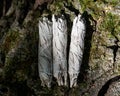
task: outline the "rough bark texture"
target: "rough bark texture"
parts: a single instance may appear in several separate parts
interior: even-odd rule
[[[60,0],[53,0],[53,2],[46,0],[46,2],[34,8],[35,2],[34,0],[1,0],[0,3],[0,95],[3,96],[119,96],[119,89],[120,83],[119,85],[120,71],[120,32],[120,9],[120,5],[119,0]],[[82,63],[81,65],[81,69],[78,80],[78,87],[72,88],[71,89],[67,87],[61,86],[63,87],[58,87],[54,81],[51,89],[45,87],[41,87],[41,82],[38,73],[38,40],[39,32],[38,27],[39,17],[47,16],[50,20],[53,13],[57,15],[60,14],[64,14],[67,19],[68,34],[71,34],[72,22],[75,17],[80,12],[86,21],[86,29],[84,50]],[[68,47],[70,40],[70,35],[68,35],[69,40],[68,41]]]

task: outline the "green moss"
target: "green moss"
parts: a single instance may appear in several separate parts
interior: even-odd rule
[[[85,82],[83,82],[79,84],[80,88],[82,89],[83,88],[87,88],[87,85],[89,85]]]
[[[64,7],[64,2],[66,1],[58,0],[56,1],[54,1],[53,4],[50,5],[50,9],[52,13],[57,14],[61,12],[62,9],[63,11]]]
[[[17,81],[21,82],[26,80],[27,78],[27,74],[23,71],[28,69],[26,69],[22,70],[24,69],[20,70],[17,70],[14,75],[14,76],[17,80]]]
[[[36,10],[33,15],[33,18],[37,18],[41,16],[41,14],[39,10]]]
[[[16,69],[17,63],[16,64],[17,58],[14,57],[13,59],[11,55],[11,59],[10,57],[6,57],[6,61],[3,72],[3,76],[6,81],[11,82],[13,81],[11,81],[14,76],[14,73]]]
[[[14,48],[19,41],[20,39],[19,32],[14,30],[9,30],[8,34],[6,35],[3,45],[2,43],[2,48],[5,52],[6,54],[10,49]]]
[[[83,11],[84,11],[92,4],[90,3],[94,3],[90,0],[79,0],[80,3]]]
[[[107,32],[107,31],[111,33],[111,35],[116,36],[117,36],[120,30],[119,23],[120,25],[120,22],[119,17],[115,15],[110,13],[106,13],[105,17],[104,18],[102,23],[101,24],[99,29],[105,32]]]
[[[107,4],[115,6],[119,3],[119,0],[101,0],[103,1]]]
[[[89,96],[89,93],[85,93],[84,96]]]
[[[92,0],[79,0],[81,6],[82,12],[87,11],[88,11],[89,15],[90,13],[91,15],[94,19],[98,20],[98,18],[103,14],[102,10],[103,11],[102,3],[99,1],[100,2],[95,2]]]
[[[110,6],[113,8],[119,4],[119,0],[97,0],[96,2],[93,0],[79,0],[82,10],[82,12],[87,11],[92,15],[94,19],[98,20],[100,16],[104,16],[105,12],[104,14],[105,9],[104,8],[109,5]]]

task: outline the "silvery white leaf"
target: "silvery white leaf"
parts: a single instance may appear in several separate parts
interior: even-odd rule
[[[53,68],[54,68],[53,72],[54,76],[57,80],[59,86],[63,85],[67,85],[67,34],[68,36],[67,31],[67,23],[65,18],[63,14],[61,17],[59,17],[55,18],[54,14],[52,17],[53,25]]]
[[[41,80],[41,85],[44,86],[50,87],[51,86],[52,78],[52,69],[53,71],[52,66],[52,22],[51,22],[45,17],[44,16],[43,20],[39,20],[39,54],[38,59],[39,57],[38,62],[38,64],[39,76]]]
[[[78,75],[80,71],[80,67],[82,62],[83,53],[84,49],[84,40],[86,28],[85,27],[85,23],[83,19],[82,20],[81,15],[77,15],[79,16],[77,18],[76,16],[73,22],[72,30],[71,35],[70,49],[69,56],[69,68],[68,72],[69,70],[70,83],[70,87],[75,87],[77,85],[77,81]]]

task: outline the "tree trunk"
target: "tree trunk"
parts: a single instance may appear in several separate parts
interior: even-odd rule
[[[18,96],[104,96],[120,96],[119,84],[120,76],[119,77],[120,71],[120,46],[119,42],[120,36],[119,32],[120,28],[120,17],[119,0],[0,0],[0,96]],[[51,30],[49,27],[48,22],[57,23],[52,29],[57,30],[56,32],[51,33],[50,38],[47,30],[47,29]],[[47,24],[43,25],[39,23],[39,21],[43,23],[42,21],[45,17],[49,20],[46,20]],[[77,22],[74,19],[75,17],[81,20]],[[40,41],[39,35],[43,37],[40,37],[45,39]],[[52,20],[53,14],[57,17]],[[83,17],[86,20],[84,27]],[[42,46],[38,43],[42,42],[44,44]],[[52,59],[54,59],[53,62],[48,62]],[[62,29],[66,32],[61,33]],[[44,51],[37,52],[42,49]],[[48,88],[50,84],[51,84],[51,88]],[[44,45],[46,43],[46,39],[48,44]],[[80,13],[81,17],[78,18]],[[39,27],[43,29],[39,30]],[[116,84],[116,87],[112,85]],[[72,30],[75,28],[77,30]],[[78,37],[81,36],[81,39]],[[85,31],[86,28],[86,34]],[[53,40],[50,39],[53,38]]]

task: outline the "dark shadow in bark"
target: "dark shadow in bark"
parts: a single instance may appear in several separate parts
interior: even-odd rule
[[[21,14],[18,21],[20,25],[22,24],[24,20],[27,15],[28,11],[28,5],[26,4],[23,8],[20,13]]]
[[[4,66],[5,60],[5,53],[2,51],[0,51],[0,68]]]
[[[33,10],[35,11],[40,10],[38,11],[42,14],[44,10],[48,10],[47,7],[48,3],[46,2],[41,5],[39,5]]]
[[[65,17],[67,21],[67,27],[68,28],[67,31],[68,31],[68,37],[67,38],[69,38],[67,39],[68,41],[67,41],[67,71],[69,67],[69,64],[68,63],[69,63],[68,60],[69,60],[70,41],[71,41],[71,30],[72,30],[72,22],[70,18],[70,15],[65,13],[65,11],[63,10],[61,11],[61,14],[63,14]],[[68,86],[70,86],[70,78],[69,78],[69,75],[68,75]],[[67,73],[68,74],[68,73]]]
[[[16,82],[12,84],[9,84],[9,89],[11,93],[11,96],[36,96],[35,92],[32,90],[30,90],[32,89],[28,87],[26,82]]]
[[[34,78],[35,80],[39,78],[38,69],[38,40],[39,36],[38,38],[39,33],[38,35],[38,30],[35,28],[32,29],[35,31],[34,33],[29,30],[27,30],[28,32],[26,34],[26,40],[28,43],[28,49],[30,53],[28,54],[30,59],[32,58],[33,62],[33,64],[32,62],[30,69],[31,67],[31,70],[29,74],[29,78]]]
[[[9,9],[11,5],[12,1],[13,0],[6,0],[6,2],[5,6],[6,4],[5,9],[5,14]]]
[[[69,6],[64,3],[64,6],[72,12],[74,12],[76,16],[77,15],[79,14],[79,10],[75,9],[72,4],[71,2]]]
[[[115,67],[116,58],[118,50],[120,47],[118,43],[119,43],[119,39],[114,35],[112,36],[114,36],[116,40],[114,41],[114,45],[110,46],[105,46],[108,48],[109,48],[113,50],[113,58],[114,64],[113,62],[113,67]]]
[[[3,14],[3,0],[0,0],[0,18]]]
[[[8,92],[8,88],[5,86],[0,85],[0,96],[4,96],[4,94]]]
[[[6,13],[10,7],[12,2],[12,0],[0,0],[0,17],[5,16]]]
[[[16,17],[16,22],[17,20],[20,25],[22,24],[30,9],[30,5],[28,0],[26,2],[25,0],[23,4],[21,0],[21,2],[19,1],[18,0],[18,5],[17,5],[15,13]]]
[[[120,75],[117,76],[113,78],[112,78],[105,83],[102,87],[98,93],[98,96],[105,96],[106,92],[107,94],[107,90],[108,90],[110,85],[115,82],[119,80],[120,80]]]
[[[91,47],[91,43],[93,32],[97,31],[96,30],[96,22],[90,14],[89,15],[87,11],[86,11],[82,14],[82,18],[84,18],[86,23],[86,31],[84,45],[85,43],[84,48],[84,50],[82,64],[80,70],[80,72],[78,78],[78,83],[82,83],[82,82],[87,80],[87,69],[89,69],[89,60]],[[93,23],[92,25],[90,21],[94,22]]]

